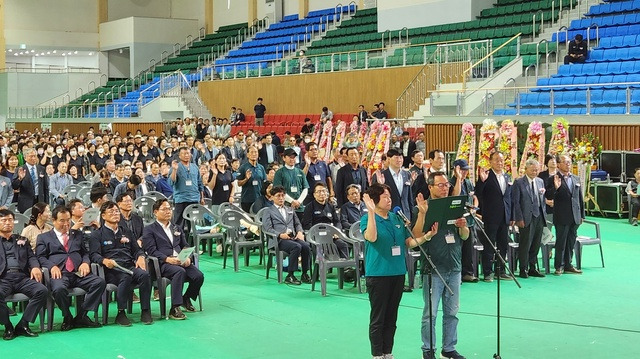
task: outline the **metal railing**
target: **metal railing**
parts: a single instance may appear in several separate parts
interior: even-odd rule
[[[474,69],[478,68],[487,70],[486,77],[492,77],[494,72],[493,55],[495,54],[507,45],[511,44],[515,41],[516,43],[518,56],[520,56],[520,40],[522,33],[518,33],[512,37],[507,41],[501,45],[496,48],[492,50],[482,58],[476,62],[471,64],[468,69],[464,70],[462,77],[463,89],[465,89],[468,80],[472,77]]]
[[[0,72],[5,73],[31,73],[52,74],[75,73],[100,73],[100,68],[73,67],[63,67],[59,66],[49,65],[38,67],[20,67],[17,63],[16,66],[11,66],[0,69]],[[11,65],[11,63],[7,63],[7,65]]]

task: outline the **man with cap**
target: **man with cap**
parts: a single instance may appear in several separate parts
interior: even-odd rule
[[[303,202],[306,198],[309,186],[305,174],[300,168],[295,166],[295,161],[297,154],[294,149],[289,148],[283,151],[283,156],[285,165],[278,170],[275,175],[274,178],[273,186],[281,186],[285,188],[285,201],[289,203],[291,207],[295,210],[300,220],[304,212],[304,207]]]
[[[451,187],[450,188],[450,195],[463,195],[468,197],[467,203],[474,207],[478,207],[478,200],[475,194],[473,185],[468,176],[470,167],[466,159],[456,159],[453,163],[454,174],[450,178]],[[462,281],[475,283],[479,281],[475,275],[473,265],[473,247],[476,240],[476,232],[473,219],[468,216],[468,226],[470,230],[469,240],[463,241],[462,248],[462,254],[461,258],[462,264]]]
[[[582,41],[584,37],[580,34],[577,34],[573,40],[569,42],[567,55],[564,58],[564,64],[566,65],[572,63],[585,63],[587,57],[588,51],[588,47],[586,43]]]

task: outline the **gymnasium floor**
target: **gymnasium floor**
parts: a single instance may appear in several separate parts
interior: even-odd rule
[[[295,286],[279,285],[275,279],[265,280],[263,267],[259,265],[257,255],[253,257],[250,267],[241,267],[240,272],[234,273],[232,268],[222,269],[222,259],[216,254],[213,258],[203,255],[201,265],[206,277],[203,290],[204,312],[189,313],[186,321],[157,320],[151,327],[139,324],[139,307],[134,306],[133,327],[123,328],[111,324],[100,329],[78,329],[64,333],[59,331],[60,314],[56,315],[55,331],[33,339],[20,337],[10,342],[0,342],[2,358],[173,358],[180,357],[203,358],[370,358],[367,332],[369,305],[366,294],[359,294],[351,285],[339,291],[334,277],[329,281],[327,297],[321,297],[318,285],[316,292],[310,292],[310,285]],[[582,276],[566,274],[560,277],[532,278],[521,281],[523,288],[519,289],[511,282],[502,282],[502,358],[634,358],[640,353],[640,282],[637,261],[640,255],[640,227],[631,227],[625,220],[593,218],[601,223],[606,268],[601,268],[597,246],[585,247]],[[492,358],[496,350],[496,283],[462,284],[458,351],[468,358]],[[420,322],[423,306],[421,289],[404,295],[400,307],[394,354],[397,359],[421,358]],[[157,317],[159,311],[157,302],[152,302],[152,309]],[[437,334],[441,333],[439,322]]]

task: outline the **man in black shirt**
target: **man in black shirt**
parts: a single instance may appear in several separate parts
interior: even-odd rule
[[[266,112],[266,108],[262,103],[263,99],[258,97],[257,102],[258,103],[254,106],[255,118],[255,125],[258,126],[262,126],[264,123],[264,116]]]
[[[314,129],[314,125],[312,124],[311,123],[311,119],[309,118],[305,118],[304,120],[304,124],[301,130],[301,134],[312,134]]]
[[[569,42],[568,50],[568,54],[564,58],[564,64],[575,63],[585,63],[587,56],[588,48],[586,43],[582,41],[584,37],[580,34],[577,34],[573,40]]]
[[[149,274],[146,270],[146,266],[144,253],[133,234],[125,227],[119,225],[121,216],[120,211],[116,203],[110,201],[103,204],[100,209],[101,217],[105,224],[92,233],[90,242],[91,254],[91,260],[106,267],[105,272],[106,282],[118,285],[116,297],[118,304],[118,313],[114,322],[122,326],[131,326],[131,322],[127,317],[125,311],[128,301],[131,297],[134,286],[139,284],[140,292],[141,320],[145,325],[153,322],[150,311],[150,304],[151,282]],[[119,268],[124,267],[128,272]]]
[[[335,207],[328,202],[328,191],[326,185],[321,182],[317,182],[313,188],[313,196],[314,200],[309,203],[305,208],[302,220],[302,225],[303,229],[308,230],[314,225],[320,223],[330,224],[339,229],[342,229],[341,223]],[[334,242],[341,258],[348,258],[348,251],[347,244],[340,239],[334,238]]]

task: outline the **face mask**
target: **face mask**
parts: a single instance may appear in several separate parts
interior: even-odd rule
[[[43,155],[44,151],[43,149],[38,149],[37,151],[38,155]]]
[[[61,155],[63,153],[62,149],[57,149],[56,152],[56,154]]]
[[[119,152],[121,155],[125,153],[126,149],[122,148],[121,149],[120,147]]]
[[[75,151],[70,151],[70,155],[72,156],[76,156],[77,154],[77,152]]]
[[[96,150],[97,152],[97,153],[101,154],[104,153],[104,148],[101,147]]]

